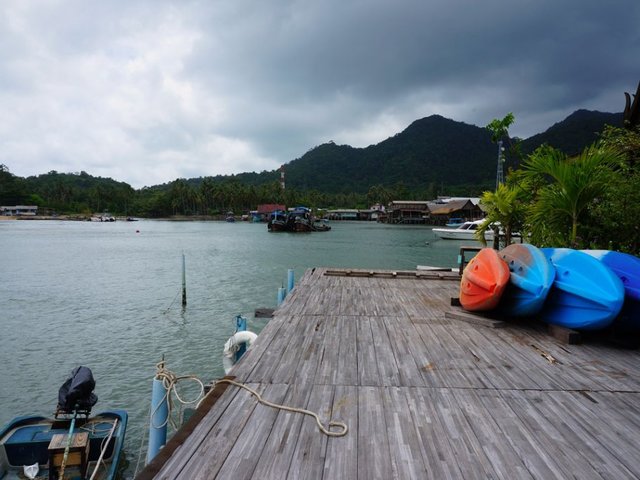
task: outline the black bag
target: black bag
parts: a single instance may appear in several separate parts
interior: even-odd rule
[[[91,371],[88,367],[80,366],[71,371],[71,377],[65,381],[59,390],[58,401],[58,409],[69,412],[76,410],[90,410],[97,402],[98,398],[93,392],[96,384]]]

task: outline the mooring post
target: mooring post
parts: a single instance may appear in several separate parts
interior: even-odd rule
[[[168,418],[168,412],[167,393],[159,373],[164,369],[164,360],[158,364],[156,375],[153,380],[152,387],[152,392],[148,447],[147,458],[147,464],[151,462],[166,442]]]
[[[187,303],[186,288],[186,269],[185,256],[183,251],[182,256],[182,307],[186,307]]]
[[[288,269],[288,273],[287,290],[287,294],[288,294],[293,290],[294,286],[294,270],[292,269]]]
[[[245,318],[240,315],[236,315],[236,332],[241,331],[247,331],[247,322],[246,318]],[[235,357],[236,363],[243,356],[246,351],[246,343],[242,343],[238,345],[238,349],[235,353]]]
[[[283,303],[285,296],[285,289],[284,287],[280,287],[278,290],[277,301],[277,306],[279,306]]]

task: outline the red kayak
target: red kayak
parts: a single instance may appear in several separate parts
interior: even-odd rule
[[[510,273],[507,263],[500,257],[497,251],[491,248],[482,248],[463,270],[460,288],[460,303],[465,310],[472,311],[485,311],[494,309],[498,304],[503,293],[509,281]]]

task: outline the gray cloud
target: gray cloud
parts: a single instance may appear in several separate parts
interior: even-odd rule
[[[136,187],[161,183],[177,178],[274,169],[326,140],[366,147],[400,131],[417,118],[435,114],[481,126],[511,111],[517,116],[511,133],[524,137],[540,132],[578,108],[622,111],[624,91],[634,90],[640,75],[640,4],[635,0],[489,1],[455,0],[376,0],[270,1],[226,0],[210,1],[128,0],[103,2],[62,0],[57,2],[3,0],[0,11],[0,161],[21,177],[51,171],[92,173],[125,181]]]

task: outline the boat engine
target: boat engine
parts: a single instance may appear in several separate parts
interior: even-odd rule
[[[97,403],[98,398],[93,392],[96,384],[91,371],[88,367],[80,366],[72,371],[70,376],[59,389],[58,400],[58,413],[70,413],[74,411],[90,412],[91,408]]]

